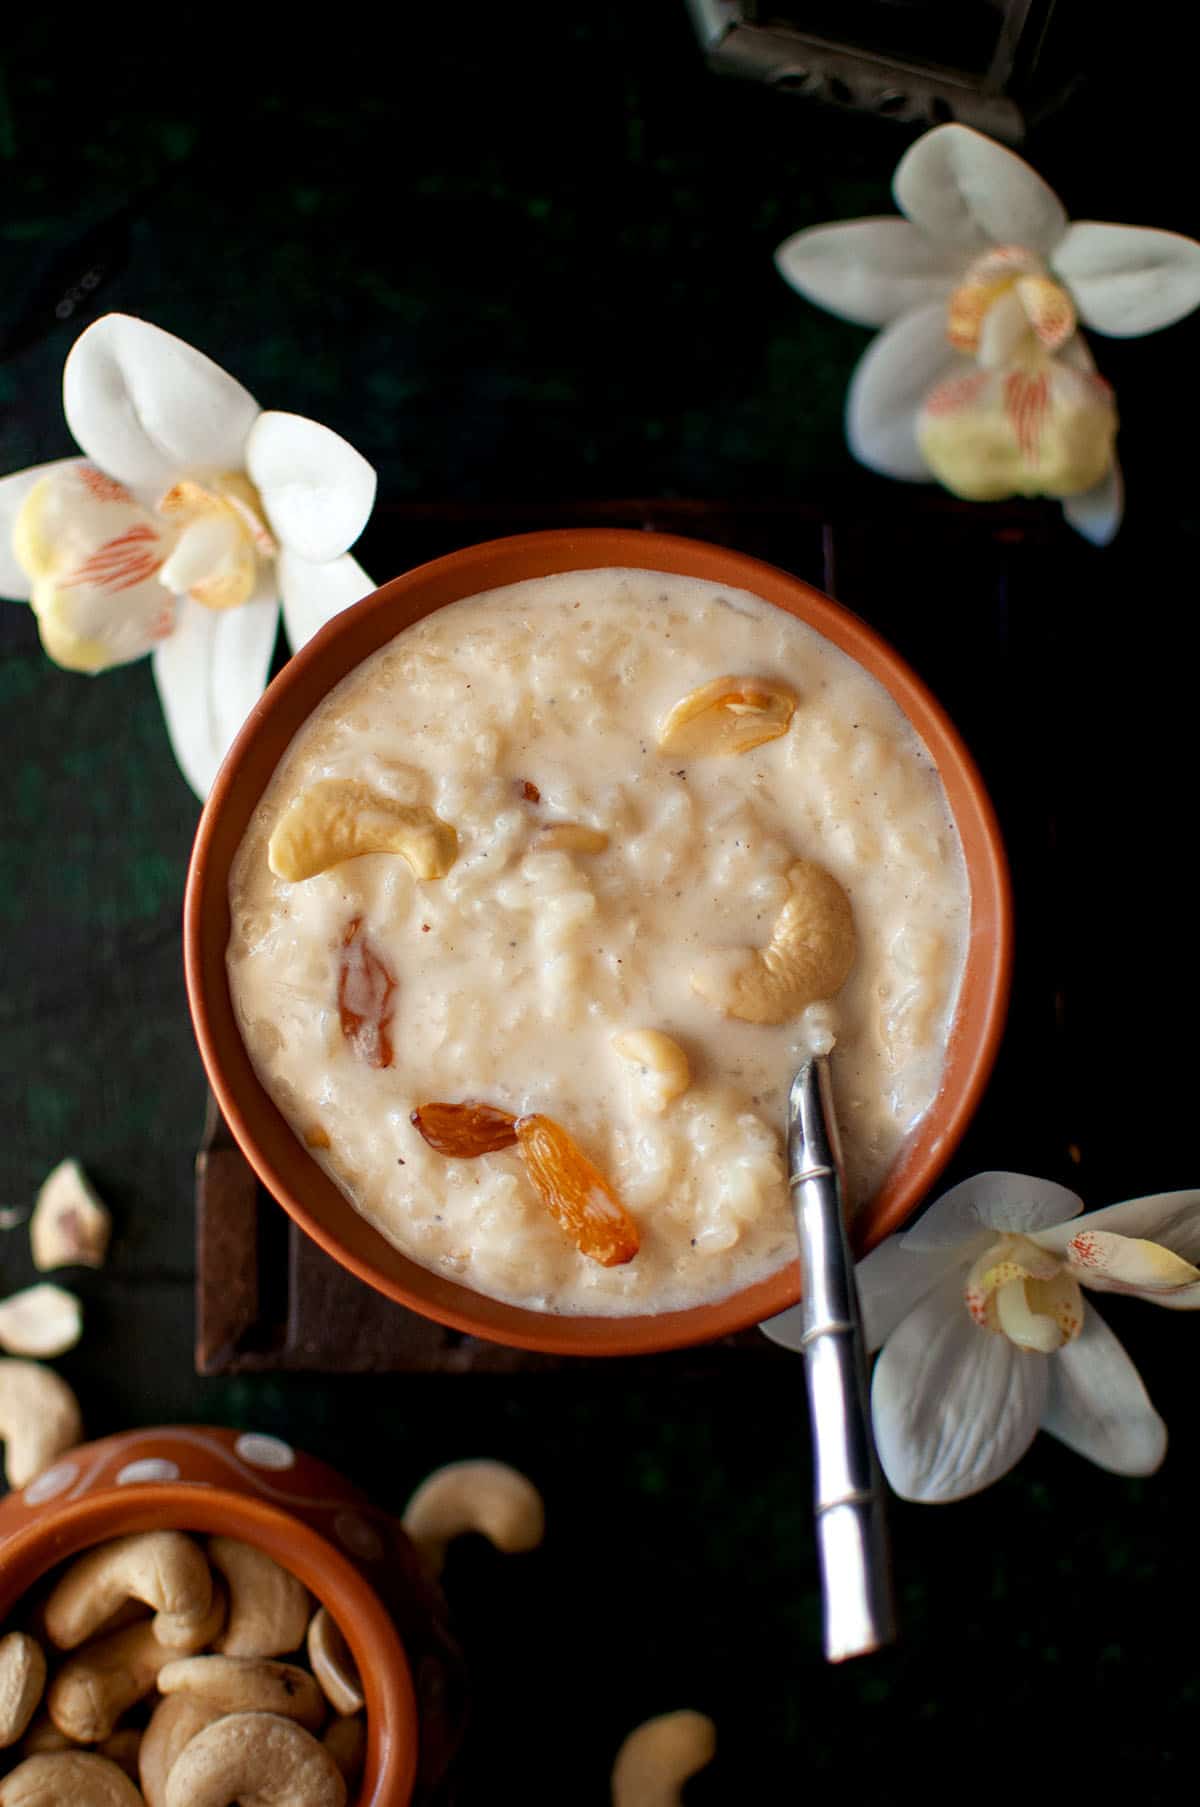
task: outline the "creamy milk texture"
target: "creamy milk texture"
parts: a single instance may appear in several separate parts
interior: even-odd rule
[[[609,1314],[670,1310],[722,1297],[796,1258],[782,1144],[789,1079],[808,1051],[835,1043],[835,1088],[852,1204],[869,1198],[936,1095],[965,956],[970,896],[960,846],[933,763],[894,702],[862,669],[811,628],[749,594],[652,572],[603,570],[533,580],[452,605],[408,629],[344,680],[292,741],[250,826],[231,873],[230,983],[242,1031],[261,1079],[300,1137],[365,1216],[410,1257],[477,1290],[544,1311]],[[690,987],[689,974],[720,950],[767,943],[798,857],[826,865],[850,894],[858,938],[857,964],[840,996],[777,1028],[729,1020]],[[628,1265],[606,1269],[580,1254],[540,1201],[515,1149],[461,1161],[435,1153],[409,1121],[416,1104],[470,1099],[556,1118],[606,1174],[638,1225],[642,1248]],[[270,873],[266,843],[282,811],[309,783],[350,777],[400,801],[427,804],[458,831],[458,858],[446,878],[419,882],[401,856],[372,853],[290,885]],[[733,757],[672,758],[657,748],[657,724],[683,695],[723,673],[788,682],[799,699],[786,735]],[[342,1035],[336,991],[344,936],[357,918],[395,981],[391,1067],[367,1066]],[[686,1049],[693,1077],[684,1094],[655,1114],[644,1074],[614,1051],[613,1038],[629,1028],[662,1029]],[[532,850],[537,827],[557,820],[589,824],[610,836],[602,853]]]

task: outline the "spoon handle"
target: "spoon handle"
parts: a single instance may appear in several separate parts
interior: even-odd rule
[[[840,1149],[833,1110],[828,1057],[814,1057],[795,1075],[789,1099],[788,1138],[789,1179],[800,1245],[803,1281],[802,1345],[813,1437],[815,1526],[823,1593],[825,1656],[831,1663],[869,1652],[893,1641],[896,1634],[881,1480],[870,1431],[865,1356],[856,1287],[843,1216]]]

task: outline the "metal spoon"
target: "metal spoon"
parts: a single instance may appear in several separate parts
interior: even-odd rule
[[[823,1595],[825,1656],[830,1663],[865,1654],[893,1641],[896,1635],[881,1479],[872,1441],[867,1400],[866,1363],[854,1272],[844,1225],[841,1153],[833,1107],[828,1056],[814,1056],[797,1072],[790,1091],[788,1117],[788,1171],[800,1247],[803,1279],[801,1343],[810,1407],[814,1460],[815,1527]]]

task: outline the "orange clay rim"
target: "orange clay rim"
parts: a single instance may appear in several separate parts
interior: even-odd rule
[[[426,564],[388,583],[334,619],[290,660],[249,716],[218,774],[198,827],[187,882],[184,915],[185,974],[194,1027],[209,1082],[237,1143],[263,1183],[302,1229],[342,1266],[394,1301],[456,1330],[519,1348],[553,1354],[638,1355],[684,1347],[741,1331],[795,1304],[800,1292],[798,1263],[719,1300],[680,1311],[615,1318],[545,1314],[490,1298],[411,1262],[367,1223],[305,1150],[259,1082],[237,1027],[226,974],[229,868],[252,815],[290,741],[320,702],[350,671],[412,623],[448,603],[523,580],[579,569],[624,568],[697,578],[748,591],[800,618],[850,655],[886,688],[916,730],[937,767],[962,844],[970,884],[972,912],[964,980],[948,1044],[941,1091],[877,1195],[861,1211],[855,1227],[856,1251],[864,1254],[909,1219],[949,1162],[987,1085],[1003,1032],[1011,980],[1012,904],[1007,862],[995,813],[974,761],[940,704],[902,658],[863,620],[789,573],[733,550],[673,535],[593,528],[532,533],[473,545]]]
[[[407,1656],[391,1618],[363,1575],[325,1539],[288,1513],[245,1496],[208,1485],[157,1483],[140,1485],[134,1490],[106,1491],[48,1510],[16,1531],[3,1544],[0,1568],[0,1622],[28,1590],[66,1558],[109,1538],[164,1528],[228,1535],[256,1544],[297,1576],[337,1621],[352,1651],[364,1690],[367,1745],[365,1768],[356,1799],[357,1807],[408,1807],[417,1774],[419,1724],[415,1693]]]

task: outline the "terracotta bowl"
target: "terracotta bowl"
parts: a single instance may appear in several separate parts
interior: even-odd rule
[[[238,1143],[263,1182],[302,1228],[345,1267],[391,1298],[456,1330],[545,1353],[640,1354],[701,1342],[743,1329],[794,1304],[799,1296],[798,1264],[712,1304],[667,1313],[617,1318],[549,1315],[490,1299],[412,1262],[365,1221],[303,1148],[257,1078],[235,1021],[224,961],[230,926],[227,890],[231,861],[280,758],[309,715],[349,672],[409,625],[446,604],[521,580],[571,570],[623,567],[663,571],[744,589],[804,620],[853,657],[885,686],[913,724],[937,764],[961,838],[971,885],[972,917],[964,985],[950,1040],[941,1093],[879,1192],[859,1214],[855,1237],[861,1252],[901,1225],[927,1193],[954,1151],[987,1082],[1002,1030],[1011,975],[1011,905],[1006,863],[995,816],[975,765],[942,708],[893,650],[860,619],[789,574],[733,551],[676,537],[622,530],[538,532],[466,548],[399,577],[336,618],[288,663],[251,714],[221,769],[199,825],[188,878],[184,931],[187,986],[197,1039],[211,1085]]]
[[[226,1534],[257,1545],[294,1573],[327,1608],[346,1636],[363,1682],[368,1737],[365,1772],[355,1799],[360,1807],[406,1807],[419,1785],[422,1800],[443,1778],[459,1739],[465,1690],[461,1660],[445,1626],[445,1604],[397,1522],[375,1508],[333,1469],[274,1437],[217,1428],[180,1426],[132,1432],[77,1446],[26,1486],[0,1500],[0,1626],[28,1589],[72,1554],[109,1538],[156,1528]]]

